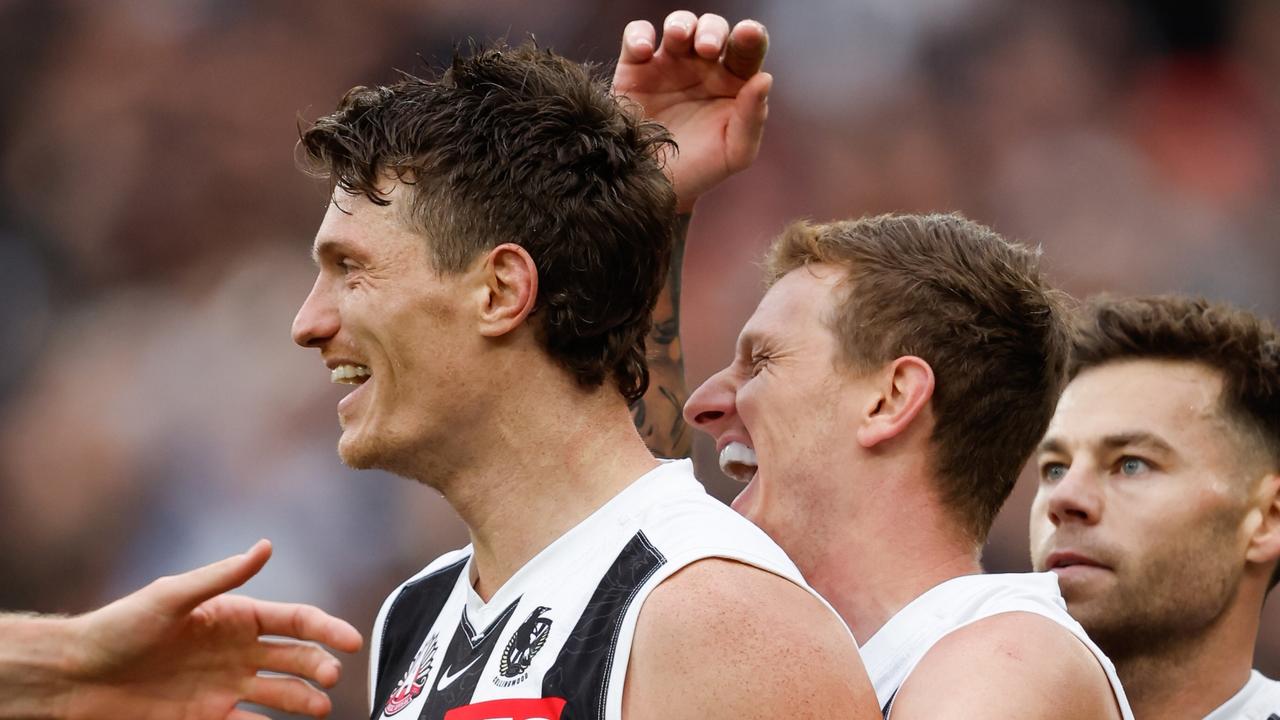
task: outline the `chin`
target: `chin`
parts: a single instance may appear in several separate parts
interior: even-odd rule
[[[347,430],[342,435],[338,444],[338,453],[342,462],[350,468],[360,470],[383,468],[387,467],[388,448],[375,439]]]

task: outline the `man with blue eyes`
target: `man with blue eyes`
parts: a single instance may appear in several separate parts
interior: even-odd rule
[[[1035,569],[1055,572],[1070,611],[1116,664],[1136,717],[1280,720],[1280,684],[1250,670],[1262,605],[1275,580],[1280,548],[1280,334],[1267,322],[1244,311],[1191,298],[1168,296],[1094,301],[1081,313],[1065,390],[1037,455],[1040,482],[1031,517],[1031,551]]]

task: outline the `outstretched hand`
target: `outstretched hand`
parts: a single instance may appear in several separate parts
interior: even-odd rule
[[[315,642],[346,652],[358,651],[363,639],[352,626],[311,606],[270,602],[223,594],[244,584],[262,568],[271,554],[271,544],[263,539],[245,553],[181,575],[158,579],[139,591],[98,610],[73,619],[79,646],[72,660],[75,684],[68,713],[74,718],[127,717],[133,720],[267,720],[265,716],[235,707],[241,700],[288,712],[323,717],[332,709],[328,696],[304,680],[329,688],[339,681],[340,662]],[[284,636],[290,639],[264,639],[264,635]],[[262,677],[258,671],[284,674]]]
[[[661,122],[673,133],[680,151],[666,163],[677,193],[679,212],[689,212],[697,198],[731,175],[748,167],[757,156],[768,111],[767,100],[773,77],[761,70],[769,42],[765,27],[754,20],[743,20],[730,30],[727,20],[717,15],[677,11],[666,17],[660,44],[653,26],[645,20],[629,22],[624,32],[621,54],[614,76],[614,91],[642,106],[645,117]]]

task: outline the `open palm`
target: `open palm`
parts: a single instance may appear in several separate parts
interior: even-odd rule
[[[111,716],[143,720],[265,720],[264,716],[236,707],[243,700],[286,711],[321,717],[330,712],[330,699],[302,678],[330,687],[337,682],[341,667],[332,655],[312,643],[319,642],[347,652],[358,650],[361,640],[355,629],[311,606],[269,602],[221,593],[238,586],[258,571],[269,555],[270,546],[262,542],[249,552],[180,576],[162,578],[129,596],[76,620],[82,641],[77,665],[81,682],[72,697],[70,717],[103,717],[104,707],[112,710]],[[296,639],[271,640],[263,635],[285,636]],[[260,677],[259,671],[285,674]]]

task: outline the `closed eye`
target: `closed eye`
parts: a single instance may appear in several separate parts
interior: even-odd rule
[[[768,355],[760,354],[754,354],[751,359],[751,376],[754,377],[760,373],[770,358]]]

